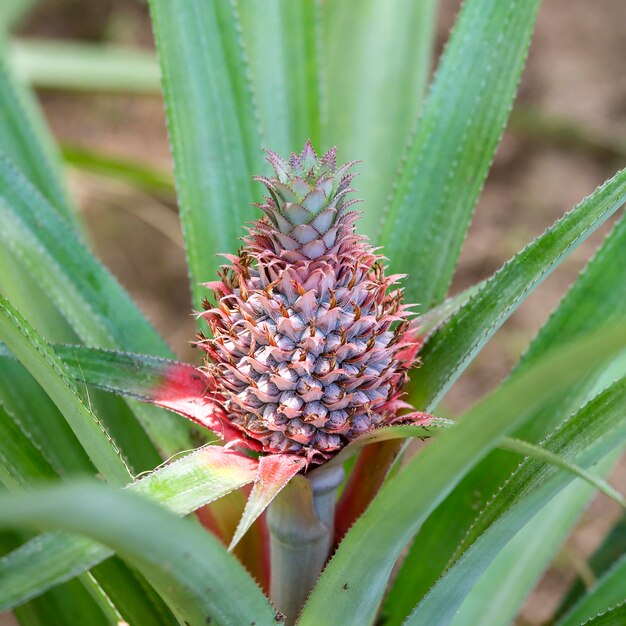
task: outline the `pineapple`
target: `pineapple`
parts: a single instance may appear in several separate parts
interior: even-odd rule
[[[229,426],[242,434],[239,442],[264,453],[286,453],[306,456],[307,462],[322,463],[363,432],[399,420],[398,410],[407,406],[401,399],[409,368],[414,364],[418,347],[398,283],[400,275],[385,276],[383,259],[363,236],[356,235],[354,225],[359,213],[348,209],[357,201],[351,198],[354,162],[337,167],[335,148],[318,158],[309,140],[300,155],[292,154],[288,163],[271,151],[265,151],[276,176],[256,178],[269,192],[259,207],[266,215],[251,226],[238,255],[226,255],[230,263],[221,267],[219,281],[207,283],[215,303],[205,300],[202,316],[211,328],[211,338],[201,334],[197,343],[206,353],[203,371],[212,383],[211,400],[220,403]]]

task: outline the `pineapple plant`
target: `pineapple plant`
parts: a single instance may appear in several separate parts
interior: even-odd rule
[[[0,528],[0,610],[11,609],[22,624],[394,624],[508,624],[596,490],[625,506],[624,497],[604,479],[626,442],[624,348],[626,222],[622,218],[504,383],[455,421],[440,416],[439,400],[489,339],[535,287],[582,241],[619,211],[626,198],[626,174],[621,170],[512,258],[493,277],[457,295],[445,297],[467,227],[515,95],[539,3],[466,0],[423,106],[420,76],[399,72],[371,73],[373,108],[364,94],[352,93],[346,67],[361,77],[369,68],[363,45],[400,47],[394,66],[411,57],[427,73],[429,37],[412,37],[415,22],[429,33],[434,3],[352,5],[350,0],[273,2],[151,0],[195,315],[198,322],[195,363],[180,362],[111,274],[88,249],[76,212],[59,176],[54,147],[31,127],[43,127],[29,95],[3,58],[0,74],[0,290]],[[584,622],[619,623],[624,619],[619,524],[594,561],[602,580],[588,590],[575,585],[553,618],[562,626]],[[352,183],[358,167],[366,201],[361,212]],[[389,134],[361,133],[363,119],[367,128],[389,127]],[[379,110],[398,111],[384,125],[376,115]],[[408,113],[398,106],[398,93],[406,95]],[[419,122],[412,135],[413,115],[421,107]],[[362,20],[344,23],[359,10]]]

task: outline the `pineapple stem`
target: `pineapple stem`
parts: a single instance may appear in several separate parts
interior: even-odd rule
[[[300,610],[324,567],[334,541],[334,520],[337,489],[344,477],[343,467],[335,467],[328,469],[322,467],[305,476],[296,476],[277,497],[268,510],[267,520],[270,536],[271,570],[270,595],[275,606],[285,615],[287,624],[294,624]]]

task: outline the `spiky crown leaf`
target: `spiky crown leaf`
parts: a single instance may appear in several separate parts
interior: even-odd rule
[[[270,150],[267,154],[277,177],[260,179],[271,194],[261,206],[267,217],[254,223],[238,256],[226,255],[230,263],[221,267],[220,280],[205,284],[212,292],[215,304],[207,302],[202,316],[211,328],[212,338],[201,337],[198,343],[207,353],[205,369],[213,381],[211,398],[222,406],[229,428],[238,429],[246,446],[266,452],[288,452],[306,455],[309,460],[319,461],[329,457],[358,435],[376,426],[393,422],[405,405],[400,398],[417,350],[414,332],[410,329],[407,307],[402,304],[402,291],[395,286],[401,276],[385,276],[381,256],[353,229],[357,213],[348,211],[352,162],[337,168],[334,148],[318,159],[309,141],[300,155],[292,155],[288,164]]]
[[[300,155],[292,154],[288,163],[272,151],[267,150],[268,160],[277,175],[272,178],[254,177],[266,186],[269,193],[265,203],[257,205],[268,217],[275,230],[271,235],[276,243],[276,250],[284,249],[291,260],[316,259],[332,251],[339,238],[342,220],[347,208],[359,200],[348,200],[347,195],[354,190],[350,186],[355,174],[349,173],[354,161],[337,168],[335,147],[318,158],[309,140]]]

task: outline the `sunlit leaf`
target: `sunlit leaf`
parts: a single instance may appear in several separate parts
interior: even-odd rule
[[[26,494],[0,497],[0,524],[7,526],[23,525],[48,527],[86,535],[112,548],[137,568],[159,592],[181,621],[197,624],[206,623],[209,618],[220,624],[248,624],[257,620],[265,624],[279,623],[275,611],[249,575],[233,556],[228,554],[219,541],[188,520],[181,520],[152,502],[132,494],[113,490],[95,482],[89,482],[40,489]]]
[[[255,198],[250,177],[262,171],[261,143],[240,38],[238,17],[234,4],[226,0],[213,1],[189,0],[184,3],[174,3],[169,0],[150,0],[151,13],[163,78],[163,86],[171,148],[174,161],[181,220],[185,239],[191,290],[195,307],[199,309],[202,296],[206,295],[200,283],[212,280],[220,261],[215,255],[219,252],[233,252],[240,246],[238,239],[244,233],[243,227],[255,214],[250,204]]]
[[[355,184],[359,197],[363,199],[364,216],[357,226],[370,236],[376,232],[395,177],[398,173],[407,144],[414,131],[426,85],[430,75],[435,31],[435,15],[437,4],[436,0],[328,0],[323,3],[325,42],[323,51],[325,88],[328,103],[326,143],[338,146],[340,156],[346,160],[360,160],[358,167],[360,174]]]
[[[198,450],[157,470],[129,485],[128,490],[150,498],[166,506],[178,515],[184,515],[253,481],[257,472],[257,462],[219,447],[209,446]],[[67,580],[94,566],[110,556],[111,550],[86,538],[58,533],[49,533],[36,538],[13,552],[0,559],[0,610],[11,608],[45,591],[51,587]]]

